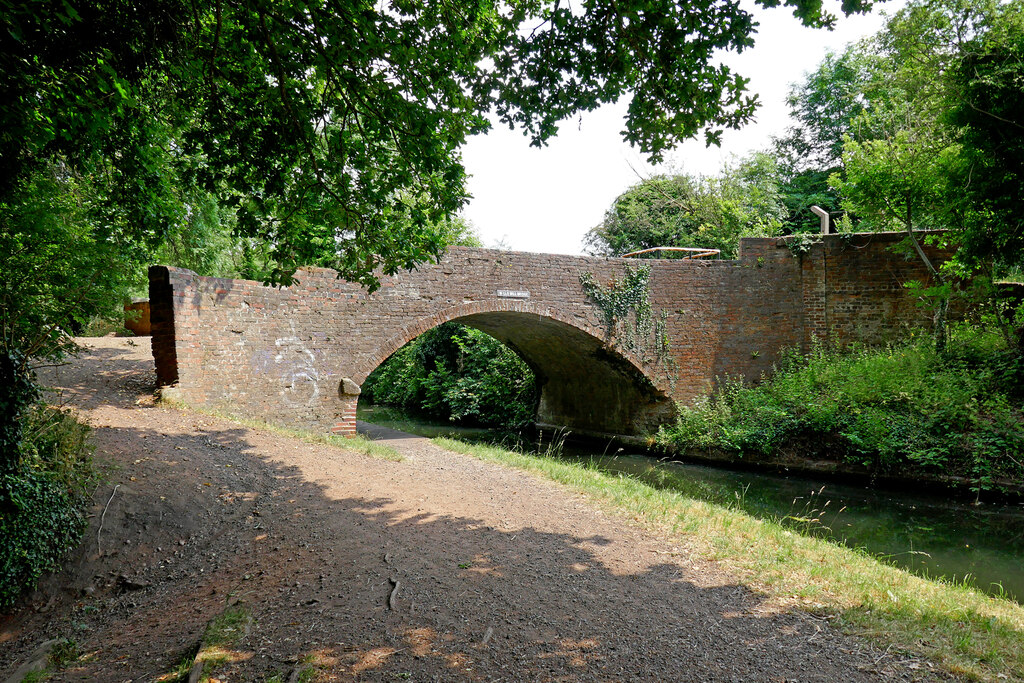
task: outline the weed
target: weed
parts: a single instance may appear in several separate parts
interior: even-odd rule
[[[780,519],[780,523],[805,535],[825,537],[830,535],[832,527],[837,517],[846,509],[845,506],[830,511],[831,501],[826,499],[822,504],[822,494],[826,486],[822,486],[818,491],[811,490],[806,497],[800,496],[794,499],[791,505],[790,512]],[[832,514],[832,522],[828,523],[827,516]]]
[[[41,670],[31,671],[21,679],[21,683],[40,683],[49,679],[57,672],[65,668],[79,658],[80,654],[76,641],[66,639],[62,639],[53,644],[47,659],[46,667]]]
[[[285,683],[285,681],[294,681],[297,683],[311,683],[316,679],[317,673],[317,669],[315,665],[315,658],[311,656],[304,657],[294,678],[292,674],[286,674],[276,673],[269,678],[265,679],[264,683]]]
[[[202,663],[202,674],[199,680],[204,682],[212,680],[212,674],[226,663],[237,659],[239,654],[232,650],[249,632],[255,622],[248,608],[241,603],[227,608],[209,622],[200,645],[194,650],[195,654],[191,659],[186,655],[175,671],[158,679],[162,683],[171,683],[186,680],[196,663]]]
[[[248,633],[253,621],[248,609],[240,604],[227,609],[211,621],[206,630],[203,640],[204,647],[211,647],[230,646],[235,644]]]
[[[560,457],[564,450],[564,446],[567,439],[570,435],[571,431],[564,427],[558,427],[552,434],[550,439],[544,447],[543,454],[547,457]],[[543,439],[543,432],[538,433],[538,439]],[[543,444],[538,443],[538,447]]]
[[[62,639],[54,645],[50,652],[48,659],[49,666],[55,669],[62,669],[79,658],[80,654],[79,649],[77,644],[74,640]]]
[[[155,683],[180,683],[188,680],[188,678],[200,648],[200,643],[196,643],[183,653],[176,666],[169,672],[155,679]]]
[[[809,233],[799,233],[790,237],[785,240],[786,246],[794,256],[799,259],[804,255],[809,253],[814,245],[822,243],[820,235]]]

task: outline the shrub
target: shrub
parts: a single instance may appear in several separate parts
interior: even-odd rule
[[[76,546],[86,525],[85,511],[90,487],[96,478],[87,441],[89,430],[68,411],[37,404],[26,415],[19,459],[0,472],[0,608],[9,607],[22,591],[32,587],[42,574],[58,569],[67,552]]]
[[[1000,477],[1024,481],[1024,465],[1016,455],[1024,451],[1024,415],[1021,408],[1021,371],[1024,363],[1002,344],[997,335],[963,326],[956,331],[947,350],[939,354],[927,340],[913,339],[899,346],[828,351],[816,346],[806,357],[790,353],[778,365],[775,374],[755,387],[734,378],[722,381],[714,395],[690,407],[681,407],[676,424],[659,432],[659,441],[685,449],[716,447],[751,454],[773,455],[786,445],[800,444],[814,457],[826,455],[867,466],[874,471],[926,471],[969,477],[979,489],[990,488]]]

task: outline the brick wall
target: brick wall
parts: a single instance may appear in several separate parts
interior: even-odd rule
[[[651,303],[670,340],[669,355],[659,353],[653,341],[631,354],[605,342],[600,313],[583,293],[579,275],[590,272],[604,284],[638,261],[454,248],[438,263],[382,279],[382,287],[373,294],[336,278],[332,270],[302,270],[291,288],[268,288],[255,282],[198,277],[189,271],[156,266],[150,269],[153,346],[160,384],[177,384],[179,396],[187,402],[279,423],[352,433],[359,385],[376,366],[409,340],[445,321],[458,320],[488,332],[516,349],[536,370],[541,387],[539,422],[566,425],[583,432],[636,433],[672,417],[674,401],[689,401],[711,390],[716,377],[728,374],[756,378],[768,371],[784,347],[806,347],[813,335],[843,343],[855,340],[877,341],[902,326],[922,323],[924,313],[909,300],[900,281],[924,276],[923,266],[889,251],[900,236],[830,236],[801,258],[795,258],[782,239],[743,240],[737,261],[651,260]]]
[[[836,234],[826,236],[801,258],[804,299],[807,316],[804,344],[814,336],[842,345],[857,342],[873,344],[890,340],[904,328],[926,325],[931,313],[908,295],[905,284],[912,280],[931,282],[930,276],[918,256],[909,250],[902,233],[859,233],[850,235]],[[925,246],[926,252],[937,266],[951,256],[946,250]]]

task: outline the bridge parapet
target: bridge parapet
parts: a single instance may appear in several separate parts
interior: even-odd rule
[[[755,379],[768,370],[785,347],[806,348],[813,335],[842,342],[878,340],[904,324],[921,324],[922,316],[902,287],[902,281],[927,278],[922,265],[890,252],[899,235],[830,236],[798,259],[781,239],[743,240],[738,261],[608,259],[453,247],[438,263],[382,279],[382,287],[372,294],[324,269],[303,270],[291,287],[273,288],[250,281],[200,277],[187,270],[157,266],[150,269],[154,353],[160,385],[176,384],[183,401],[270,421],[352,433],[359,386],[373,369],[405,343],[442,322],[454,320],[479,328],[510,345],[534,368],[541,386],[538,421],[590,432],[642,433],[673,417],[675,401],[687,402],[709,392],[716,377],[728,374]],[[616,339],[607,339],[601,312],[581,286],[581,274],[604,284],[641,265],[650,267],[649,301],[662,339],[647,339],[630,351]]]

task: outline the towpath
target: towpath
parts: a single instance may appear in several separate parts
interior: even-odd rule
[[[250,609],[256,621],[214,676],[220,681],[284,680],[307,662],[319,681],[849,681],[920,680],[921,673],[808,615],[771,605],[703,559],[551,482],[440,449],[424,439],[389,430],[377,434],[405,457],[401,462],[382,460],[239,425],[234,422],[153,404],[153,364],[146,339],[85,339],[86,351],[73,363],[47,378],[95,428],[96,459],[105,464],[108,478],[96,489],[90,528],[66,571],[46,579],[23,607],[0,620],[0,681],[42,640],[60,635],[74,639],[84,656],[50,680],[163,681],[193,651],[211,617],[240,600]]]

